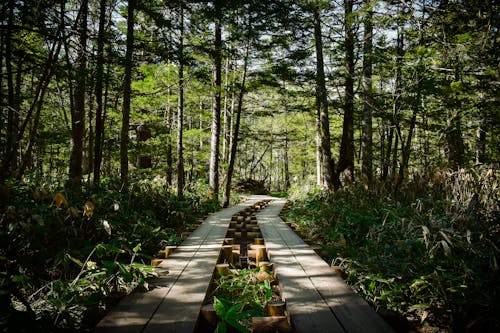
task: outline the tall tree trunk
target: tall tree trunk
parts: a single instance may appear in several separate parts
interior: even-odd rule
[[[5,28],[0,31],[0,87],[3,87],[4,75],[4,55],[5,33]],[[0,136],[4,131],[4,117],[5,107],[4,103],[0,103]],[[5,157],[5,146],[3,141],[0,141],[0,161]],[[6,16],[5,12],[6,10],[5,6],[0,7],[0,18],[3,22]],[[3,102],[4,98],[3,89],[0,88],[0,101]]]
[[[167,134],[166,149],[166,183],[171,187],[173,183],[173,142],[172,138],[174,125],[174,113],[171,101],[172,93],[172,88],[170,84],[167,89],[166,109],[164,117],[166,118],[166,130]],[[172,48],[172,31],[173,30],[169,29],[168,34],[168,42],[166,46],[167,50],[167,67],[170,67],[172,59],[170,51]],[[169,10],[166,15],[167,15],[167,20],[173,20],[174,18],[173,12]]]
[[[96,108],[95,133],[95,137],[93,179],[93,185],[98,188],[100,187],[100,182],[102,158],[102,140],[104,135],[103,102],[104,67],[104,52],[105,32],[106,10],[106,0],[100,0],[99,17],[99,24],[97,42],[96,76],[95,77],[96,81],[95,86]]]
[[[166,175],[166,181],[169,186],[172,186],[173,174],[173,157],[172,153],[173,143],[172,145],[173,123],[174,120],[173,115],[173,110],[170,99],[172,95],[172,90],[170,85],[167,90],[166,113],[166,118],[167,116],[166,123],[167,136],[166,151],[166,160],[167,164]]]
[[[214,0],[215,14],[215,37],[214,52],[213,54],[215,67],[214,80],[214,88],[215,92],[212,116],[211,137],[211,150],[209,172],[209,184],[212,194],[212,199],[218,202],[219,188],[219,169],[220,123],[221,104],[222,54],[221,18],[222,14],[221,7],[221,0]]]
[[[230,151],[230,135],[232,119],[229,103],[229,97],[231,93],[231,89],[230,84],[229,75],[231,64],[231,60],[228,58],[226,62],[225,75],[225,85],[223,117],[223,143],[222,156],[224,164],[228,163],[229,159]]]
[[[381,179],[386,180],[389,173],[389,166],[391,166],[391,174],[394,176],[397,162],[398,140],[398,134],[394,135],[396,131],[396,128],[399,128],[399,114],[401,107],[402,96],[401,95],[402,66],[402,62],[404,54],[404,35],[399,26],[397,33],[396,56],[397,54],[396,63],[396,75],[394,85],[392,110],[392,114],[390,120],[390,125],[387,143],[387,152],[385,160],[385,163]],[[391,155],[393,155],[392,164],[391,163]],[[393,137],[395,141],[393,149]]]
[[[328,104],[325,77],[323,55],[323,49],[320,8],[317,5],[314,9],[314,35],[316,54],[316,92],[317,112],[319,135],[319,152],[321,157],[319,159],[322,178],[321,181],[321,186],[328,190],[333,190],[335,185],[334,182],[333,171],[333,161],[331,155],[329,120]]]
[[[122,191],[127,192],[129,183],[128,151],[129,135],[130,112],[131,92],[131,81],[133,62],[134,34],[134,20],[135,0],[129,0],[128,3],[127,26],[127,35],[125,61],[125,72],[123,86],[122,122],[120,146],[120,161],[121,187]]]
[[[75,82],[74,107],[71,117],[72,131],[72,140],[70,160],[69,171],[68,187],[75,190],[81,190],[83,153],[85,138],[85,117],[87,62],[87,27],[88,5],[88,0],[81,0],[79,21],[78,26],[79,44]]]
[[[335,180],[339,183],[340,173],[347,169],[351,172],[352,177],[354,174],[354,43],[353,10],[353,0],[345,0],[344,2],[345,18],[345,67],[346,71],[345,86],[345,94],[344,109],[343,126],[342,139],[340,149],[340,155],[335,174]]]
[[[8,155],[11,152],[12,157],[9,162],[9,168],[5,170],[6,174],[5,179],[12,175],[13,171],[17,166],[17,144],[16,140],[17,136],[17,131],[14,120],[16,112],[19,112],[15,108],[14,73],[12,56],[14,52],[12,43],[14,26],[14,14],[15,0],[9,0],[8,13],[8,21],[5,39],[5,63],[7,78],[7,119],[6,142],[6,151]]]
[[[445,130],[447,146],[447,151],[448,165],[453,169],[459,168],[463,165],[465,158],[465,146],[462,134],[461,117],[461,103],[456,93],[452,91],[451,95],[446,97],[448,113],[447,125]],[[460,60],[456,56],[454,63],[455,70],[454,79],[455,82],[460,82],[459,65]]]
[[[289,164],[289,159],[288,152],[289,148],[288,143],[288,131],[285,131],[284,136],[285,134],[284,143],[284,150],[283,154],[284,164],[284,174],[285,192],[286,190],[287,192],[291,185],[290,175]]]
[[[184,110],[184,15],[183,4],[181,1],[180,6],[180,18],[179,16],[180,24],[179,52],[178,85],[179,83],[178,101],[177,124],[177,195],[182,198],[185,184],[183,146],[183,132]]]
[[[366,11],[364,22],[363,62],[363,88],[364,92],[363,105],[362,132],[362,172],[366,177],[369,187],[371,188],[373,173],[372,123],[373,96],[372,83],[372,53],[373,25],[372,21],[373,17],[372,0],[364,0]]]
[[[247,41],[243,63],[243,70],[241,83],[238,97],[238,101],[235,118],[233,131],[232,132],[231,144],[229,158],[229,162],[226,180],[225,189],[225,195],[223,205],[223,207],[228,207],[230,202],[230,193],[232,184],[232,180],[237,152],[237,147],[239,138],[239,134],[241,115],[243,104],[243,97],[244,99],[246,81],[248,61],[250,42],[251,41]]]

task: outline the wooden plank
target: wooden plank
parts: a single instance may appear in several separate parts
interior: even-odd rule
[[[232,215],[241,211],[262,199],[255,198],[230,208],[218,212],[208,217],[174,252],[169,258],[164,260],[157,269],[169,272],[160,278],[152,280],[150,290],[145,292],[137,291],[126,297],[95,327],[94,332],[109,332],[132,333],[161,331],[162,332],[192,332],[198,316],[200,308],[205,296],[216,261]]]
[[[279,280],[289,281],[291,277],[310,281],[309,287],[313,287],[319,296],[315,299],[309,301],[312,303],[325,304],[338,321],[338,325],[333,328],[331,323],[326,329],[330,326],[330,331],[365,332],[393,332],[392,328],[357,294],[339,277],[333,273],[330,267],[291,229],[277,216],[285,201],[276,201],[264,210],[257,214],[258,220],[267,245],[272,247],[268,252],[276,266]],[[282,293],[290,295],[287,299],[287,309],[289,303],[294,301],[305,290],[289,290],[285,284]],[[309,331],[308,327],[302,323],[293,321],[298,332],[305,332]],[[290,261],[295,261],[302,269],[294,268],[289,271]],[[288,252],[286,261],[279,253]],[[292,320],[294,316],[294,306],[291,306]],[[281,263],[286,267],[279,269]],[[303,275],[299,276],[302,270]]]

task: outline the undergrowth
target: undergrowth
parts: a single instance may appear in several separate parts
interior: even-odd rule
[[[0,218],[0,329],[4,332],[68,332],[83,331],[92,327],[104,312],[121,297],[140,285],[147,288],[147,278],[155,275],[149,260],[163,245],[174,245],[181,241],[179,236],[185,226],[201,216],[219,207],[209,200],[209,188],[200,183],[187,188],[184,198],[178,198],[159,179],[135,181],[130,193],[121,193],[110,188],[104,188],[98,191],[89,189],[79,193],[69,191],[59,186],[57,181],[43,181],[35,179],[25,179],[21,182],[12,182],[1,188]]]
[[[291,208],[285,217],[297,223],[304,238],[323,245],[329,262],[345,270],[347,282],[377,309],[390,309],[403,314],[416,326],[431,326],[442,331],[471,332],[499,331],[500,295],[500,278],[498,261],[500,253],[500,211],[499,170],[484,168],[479,170],[461,170],[457,172],[442,172],[426,175],[415,175],[397,195],[379,184],[369,191],[360,185],[353,185],[332,194],[327,194],[317,189],[293,191]]]

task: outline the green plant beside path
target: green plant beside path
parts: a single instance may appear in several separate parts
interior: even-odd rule
[[[418,178],[418,182],[410,182],[397,198],[382,188],[370,192],[359,186],[352,186],[332,194],[316,191],[305,192],[295,191],[291,208],[286,218],[296,223],[303,238],[322,245],[326,260],[345,271],[347,282],[377,309],[390,309],[403,314],[416,326],[423,325],[463,331],[468,327],[478,331],[497,330],[500,326],[497,315],[500,311],[500,289],[498,283],[500,276],[498,261],[500,254],[499,198],[494,189],[498,187],[499,174],[493,175],[491,168],[480,171],[429,175],[425,180]]]

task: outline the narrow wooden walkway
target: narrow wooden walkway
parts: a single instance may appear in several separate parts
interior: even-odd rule
[[[393,332],[392,328],[357,294],[337,275],[332,271],[328,264],[319,257],[278,215],[286,201],[282,200],[277,200],[256,215],[259,226],[265,240],[268,255],[274,266],[288,310],[291,316],[292,324],[296,332],[309,332],[320,333],[347,332],[380,333]]]
[[[201,306],[210,283],[214,268],[232,215],[239,212],[261,200],[257,196],[231,208],[222,210],[208,217],[175,251],[172,255],[157,267],[166,272],[154,280],[149,291],[136,291],[122,300],[107,316],[102,319],[93,332],[117,332],[124,333],[155,332],[193,332],[195,327]]]
[[[165,260],[157,267],[165,272],[154,280],[149,291],[136,291],[126,297],[97,325],[94,332],[116,332],[125,333],[160,332],[191,333],[195,330],[200,310],[210,283],[231,218],[235,214],[260,201],[268,199],[276,199],[266,208],[256,214],[259,227],[263,235],[268,255],[274,266],[294,329],[297,333],[348,332],[392,332],[391,328],[378,316],[362,298],[353,292],[349,286],[331,270],[329,266],[277,216],[287,201],[265,196],[250,196],[246,202],[211,215]]]

